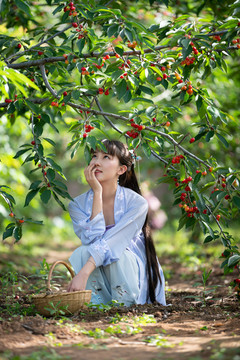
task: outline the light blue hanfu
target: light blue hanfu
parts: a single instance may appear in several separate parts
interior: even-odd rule
[[[148,210],[148,204],[146,199],[132,190],[118,185],[115,197],[114,208],[114,218],[115,224],[110,226],[106,226],[102,211],[90,221],[93,201],[93,193],[92,189],[85,193],[75,198],[69,205],[69,212],[73,223],[73,227],[76,234],[81,240],[82,245],[75,250],[69,260],[76,274],[85,264],[91,255],[94,259],[96,264],[96,268],[91,274],[88,280],[86,289],[92,290],[92,295],[91,302],[95,304],[105,304],[113,300],[125,305],[150,303],[148,292],[148,285],[146,265],[145,240],[142,230]],[[155,291],[156,301],[166,306],[164,286],[165,288],[165,282],[161,266],[159,265],[159,270],[161,277],[161,284],[159,281]]]

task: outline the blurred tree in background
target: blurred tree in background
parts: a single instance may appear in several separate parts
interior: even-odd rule
[[[0,115],[0,167],[1,181],[0,224],[4,240],[12,236],[19,242],[26,223],[30,223],[37,233],[42,230],[38,227],[42,220],[58,216],[68,221],[67,213],[63,211],[70,199],[87,189],[82,170],[90,157],[90,147],[102,147],[100,140],[104,138],[116,138],[126,142],[142,160],[138,162],[141,180],[150,180],[161,200],[163,209],[167,212],[169,221],[179,217],[179,229],[185,227],[193,231],[195,242],[202,230],[206,243],[220,239],[225,247],[223,264],[226,273],[239,264],[240,257],[238,247],[227,228],[235,224],[239,216],[240,203],[239,182],[239,108],[240,88],[239,55],[240,1],[124,1],[75,1],[47,0],[40,2],[23,0],[9,1],[3,0],[0,5],[1,18],[0,29]]]

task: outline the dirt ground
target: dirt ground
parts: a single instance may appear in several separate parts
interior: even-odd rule
[[[37,314],[9,316],[7,309],[9,305],[6,301],[6,296],[2,295],[0,299],[0,359],[48,359],[135,360],[179,359],[190,360],[212,359],[225,360],[240,360],[240,304],[235,295],[228,285],[232,279],[231,275],[223,277],[222,272],[218,265],[214,268],[209,280],[205,295],[205,303],[203,298],[204,290],[202,286],[195,286],[196,282],[200,281],[202,274],[198,271],[192,271],[177,264],[161,260],[164,268],[169,270],[171,274],[166,289],[168,307],[155,304],[133,306],[129,308],[121,307],[114,307],[103,309],[85,308],[68,318],[45,318]],[[21,292],[13,301],[17,301],[20,307],[26,308],[31,305],[27,296]]]

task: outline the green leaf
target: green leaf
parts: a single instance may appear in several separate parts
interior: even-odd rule
[[[215,239],[211,236],[209,235],[204,239],[204,243],[208,243],[214,240]]]
[[[71,94],[74,100],[79,100],[80,96],[80,91],[79,90],[75,90],[71,92],[73,93]]]
[[[122,56],[124,51],[123,48],[117,47],[115,47],[115,52],[121,56]]]
[[[151,156],[151,149],[149,145],[147,144],[149,143],[144,142],[142,145],[143,150],[145,154],[148,158]]]
[[[51,192],[50,190],[46,190],[42,192],[40,196],[40,197],[44,204],[48,203],[48,202],[51,197]]]
[[[193,184],[196,185],[197,185],[197,184],[200,180],[202,175],[200,174],[202,173],[199,173],[195,176]]]
[[[218,133],[216,134],[218,138],[223,144],[227,149],[229,147],[229,143],[227,141],[223,136]]]
[[[50,182],[54,180],[55,178],[55,171],[53,169],[49,168],[47,171],[47,177]]]
[[[13,236],[15,239],[17,243],[21,238],[22,236],[22,226],[18,226],[14,228],[13,232]]]
[[[57,145],[56,144],[52,139],[48,138],[43,138],[44,140],[48,142],[53,146]]]
[[[127,38],[130,42],[133,42],[133,37],[132,33],[129,29],[125,28],[124,32]]]
[[[92,157],[91,155],[90,148],[86,145],[84,150],[84,154],[87,164],[89,165],[90,162]]]
[[[53,192],[53,196],[56,201],[61,207],[65,212],[66,210],[66,209],[64,205],[57,195],[55,194],[57,193]]]
[[[77,42],[77,45],[79,53],[80,54],[82,54],[82,51],[84,47],[85,43],[85,38],[81,38],[83,39],[79,39]]]
[[[213,237],[214,239],[214,234],[213,230],[208,223],[207,223],[203,221],[201,222],[203,223],[210,234],[212,238]]]
[[[29,190],[36,190],[42,182],[41,180],[36,180],[38,181],[35,181],[30,185]]]
[[[108,37],[110,37],[114,35],[118,30],[119,25],[118,24],[114,24],[112,25],[107,29],[107,33]]]
[[[153,93],[152,89],[148,87],[141,85],[139,87],[140,90],[149,95],[152,95]]]
[[[232,198],[234,204],[238,207],[239,210],[240,208],[240,197],[236,196],[233,196],[233,200]]]
[[[29,151],[30,150],[32,150],[32,147],[29,148],[25,149],[27,148],[18,151],[13,158],[15,158],[15,159],[22,155],[23,154]]]
[[[26,104],[32,111],[33,112],[37,115],[41,112],[38,106],[34,104],[30,101],[26,99],[24,100]]]
[[[15,5],[21,10],[27,14],[31,17],[31,11],[29,6],[25,1],[19,0],[15,0]]]
[[[38,188],[36,189],[34,189],[29,192],[26,197],[24,207],[28,206],[30,202],[36,195],[39,191],[40,189]]]
[[[123,78],[122,80],[116,87],[116,89],[119,101],[122,97],[123,97],[127,90],[127,84],[125,80]]]
[[[88,136],[87,140],[86,141],[90,146],[93,150],[96,150],[96,146],[97,140],[94,136]]]
[[[231,267],[236,265],[240,260],[240,256],[238,255],[235,255],[231,256],[228,260],[228,267]]]
[[[54,160],[48,157],[46,157],[46,159],[48,162],[52,167],[54,169],[61,173],[62,173],[62,168],[57,164],[56,163]]]
[[[9,237],[12,236],[14,228],[14,226],[11,227],[5,230],[3,234],[3,238],[2,239],[4,240]]]

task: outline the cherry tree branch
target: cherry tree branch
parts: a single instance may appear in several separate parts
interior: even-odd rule
[[[115,126],[109,118],[108,116],[104,115],[103,116],[108,123],[109,123],[111,127],[121,134],[123,134],[123,132]],[[102,114],[103,112],[103,110],[97,97],[95,97],[95,101],[98,107],[101,112]]]
[[[7,64],[8,68],[19,69],[28,68],[30,67],[43,65],[45,64],[58,62],[67,60],[62,56],[58,56],[56,57],[52,57],[34,60],[26,61],[16,64]],[[85,59],[92,58],[96,58],[103,57],[107,55],[111,57],[115,57],[116,53],[115,51],[109,51],[111,52],[106,52],[102,53],[96,52],[91,53],[83,54],[80,56],[73,55],[73,58],[77,59],[81,58]],[[143,50],[144,54],[150,53],[164,49],[168,48],[172,48],[173,47],[168,45],[164,45],[162,46],[158,46],[154,47],[154,49],[149,48]],[[125,56],[137,55],[141,55],[143,51],[139,50],[133,50],[129,51],[124,51],[123,54]],[[209,50],[218,52],[222,52],[228,50],[237,50],[239,49],[235,46],[229,46],[229,47],[222,49],[209,49]],[[199,38],[193,38],[192,41],[195,41],[200,40]],[[211,34],[204,34],[210,36],[212,36],[218,32]],[[176,46],[177,48],[182,47],[180,46]]]

